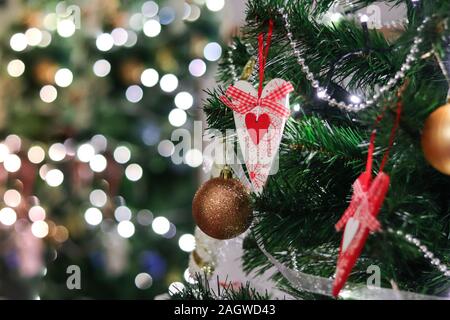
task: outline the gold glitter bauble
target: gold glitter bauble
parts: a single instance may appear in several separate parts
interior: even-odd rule
[[[221,177],[211,179],[203,184],[194,196],[192,209],[194,219],[198,227],[205,233],[213,238],[221,240],[234,238],[247,230],[250,225],[252,217],[252,211],[249,196],[244,187],[239,180],[232,179],[229,173],[222,172]]]
[[[450,101],[446,105],[442,106],[433,112],[427,119],[425,123],[422,135],[422,147],[426,160],[436,169],[445,174],[450,175]]]

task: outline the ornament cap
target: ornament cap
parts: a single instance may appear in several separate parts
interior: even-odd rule
[[[220,174],[220,178],[225,179],[232,179],[233,177],[233,175],[230,166],[226,165],[225,165],[223,169],[221,170]]]

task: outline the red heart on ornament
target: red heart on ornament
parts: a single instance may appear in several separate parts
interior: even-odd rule
[[[245,122],[246,126],[251,138],[256,145],[258,145],[260,141],[264,136],[267,132],[270,125],[270,118],[268,114],[264,113],[259,116],[259,118],[258,119],[254,113],[248,113],[245,117]]]

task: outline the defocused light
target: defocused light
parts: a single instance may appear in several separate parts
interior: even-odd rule
[[[3,163],[5,170],[11,173],[17,172],[20,169],[21,165],[21,159],[15,154],[11,154],[7,155]]]
[[[135,278],[135,284],[138,289],[144,290],[150,288],[152,284],[152,277],[147,273],[139,273]]]
[[[45,31],[42,31],[42,38],[39,44],[37,45],[40,47],[46,47],[51,44],[52,38],[51,34],[47,31],[43,30]]]
[[[319,97],[321,99],[325,98],[327,94],[326,90],[321,90],[317,91],[317,97]]]
[[[172,223],[170,223],[170,226],[169,231],[162,235],[163,237],[167,239],[171,239],[176,236],[176,228],[174,224]]]
[[[197,149],[191,149],[187,151],[185,157],[185,163],[191,167],[196,168],[194,167],[199,167],[203,162],[203,156],[201,151]]]
[[[90,141],[96,152],[102,152],[106,150],[107,146],[107,140],[105,136],[101,134],[97,134],[93,136]]]
[[[21,195],[17,190],[11,189],[6,191],[5,192],[3,198],[6,205],[10,206],[11,207],[16,207],[20,204],[21,200]]]
[[[60,20],[57,24],[57,33],[62,37],[67,38],[71,36],[75,33],[76,29],[76,26],[72,20],[68,19],[63,19],[65,20]]]
[[[164,7],[160,10],[159,14],[160,22],[163,25],[167,25],[173,22],[175,18],[175,10],[170,7]]]
[[[140,225],[144,226],[148,226],[152,224],[153,218],[153,214],[148,210],[142,210],[137,213],[137,220]]]
[[[140,31],[143,27],[144,17],[143,15],[139,13],[135,13],[130,17],[129,24],[131,28],[137,31]]]
[[[45,152],[43,148],[39,146],[32,146],[28,151],[28,158],[32,163],[37,164],[41,163],[45,158]]]
[[[44,221],[41,220],[33,222],[33,223],[31,227],[32,234],[36,237],[39,238],[43,238],[47,236],[49,231],[49,227],[47,223]]]
[[[187,110],[193,106],[193,96],[188,92],[179,92],[175,97],[174,101],[176,106],[177,107],[184,110]]]
[[[119,146],[114,150],[114,154],[113,154],[115,161],[121,164],[124,164],[128,162],[131,158],[131,153],[130,149],[125,146]]]
[[[225,4],[224,0],[206,0],[206,5],[209,10],[215,12],[219,11],[223,8]]]
[[[123,28],[116,28],[112,30],[111,35],[113,39],[114,45],[119,46],[125,45],[128,39],[128,32]]]
[[[24,73],[25,69],[25,65],[22,61],[18,59],[13,59],[15,60],[10,61],[7,66],[7,71],[10,76],[14,77],[18,77],[22,75]]]
[[[170,284],[168,289],[169,295],[173,296],[171,295],[177,294],[183,291],[185,287],[182,282],[174,282]]]
[[[174,152],[175,147],[172,141],[168,140],[164,140],[160,142],[158,146],[158,151],[161,156],[166,157],[170,157]]]
[[[63,69],[59,69],[55,74],[55,82],[58,86],[63,87],[67,87],[72,83],[73,79],[73,75],[71,71],[70,70],[66,68],[61,68]]]
[[[180,249],[186,252],[190,252],[194,250],[196,245],[195,237],[191,234],[185,234],[180,237],[178,242]]]
[[[186,2],[184,3],[182,19],[184,20],[189,18],[190,15],[192,10],[191,9],[191,5]]]
[[[170,124],[174,126],[175,127],[179,127],[185,124],[185,123],[187,119],[187,115],[185,111],[181,109],[175,108],[177,109],[173,109],[169,114],[168,117]]]
[[[160,129],[156,124],[152,123],[147,123],[144,127],[141,134],[142,139],[145,144],[149,146],[153,146],[159,142],[160,138]]]
[[[153,1],[146,1],[142,6],[142,13],[147,17],[155,17],[158,12],[159,7],[157,3]]]
[[[124,238],[129,238],[134,235],[135,231],[135,227],[133,223],[129,221],[121,221],[117,226],[117,231],[120,236]]]
[[[216,61],[221,58],[222,53],[222,49],[220,45],[216,42],[210,42],[212,43],[208,43],[204,48],[203,52],[205,59],[209,60],[210,61]]]
[[[95,208],[91,207],[86,210],[84,216],[85,221],[90,225],[95,226],[100,224],[103,219],[103,215],[101,211],[97,208]]]
[[[151,87],[155,86],[158,82],[159,78],[159,74],[158,73],[155,69],[149,68],[145,70],[144,70],[141,75],[141,81],[143,85],[147,87]]]
[[[107,161],[105,157],[103,155],[99,154],[97,154],[92,157],[89,163],[89,165],[92,171],[97,172],[97,173],[102,172],[106,169],[107,165]]]
[[[168,219],[164,217],[158,217],[154,219],[152,223],[152,227],[153,231],[157,234],[162,235],[168,232],[170,228],[170,223]]]
[[[43,24],[45,28],[51,31],[55,31],[57,27],[57,15],[54,13],[50,13],[46,15],[43,20]]]
[[[124,46],[127,47],[133,47],[137,42],[138,38],[136,32],[129,30],[128,33],[128,39]]]
[[[195,59],[191,61],[189,65],[189,71],[191,74],[192,75],[196,77],[200,77],[204,75],[206,72],[206,65],[204,61],[200,59]]]
[[[151,20],[146,21],[143,26],[143,31],[146,36],[151,37],[156,37],[161,31],[161,25],[158,21],[154,19],[149,19]]]
[[[13,153],[15,152],[19,152],[21,148],[21,143],[22,145],[21,139],[18,135],[14,134],[10,134],[5,138],[4,143],[7,147],[9,151],[9,152]]]
[[[8,146],[3,143],[0,143],[0,162],[2,162],[9,156],[10,152]]]
[[[51,160],[55,161],[59,161],[63,160],[66,156],[66,149],[63,143],[55,143],[50,146],[48,153]]]
[[[40,206],[34,206],[29,209],[28,214],[29,219],[33,222],[44,220],[45,220],[46,216],[46,213],[44,208]]]
[[[45,164],[41,166],[39,170],[39,175],[43,181],[44,179],[45,181],[45,178],[49,170],[50,170],[48,165],[46,164]]]
[[[96,76],[100,77],[104,77],[110,73],[111,69],[111,65],[107,60],[103,59],[96,61],[93,66],[93,71]]]
[[[12,225],[16,222],[17,218],[17,216],[16,211],[11,208],[7,207],[0,209],[0,222],[5,225],[7,226],[11,226]]]
[[[141,87],[137,85],[132,85],[128,87],[126,91],[126,99],[131,102],[134,103],[136,103],[140,101],[143,97],[143,91]]]
[[[114,44],[114,40],[112,36],[108,33],[103,33],[99,35],[96,40],[96,45],[98,49],[98,50],[103,51],[103,52],[108,51],[112,48]]]
[[[350,101],[355,104],[357,104],[361,103],[362,99],[355,95],[351,95],[350,97]]]
[[[50,103],[56,100],[57,96],[57,89],[52,85],[46,85],[42,87],[40,91],[40,96],[41,100],[47,103]]]
[[[143,172],[143,171],[140,165],[136,164],[132,164],[128,165],[125,171],[125,174],[128,180],[133,181],[137,181],[142,178]]]
[[[61,170],[57,169],[50,169],[45,176],[45,180],[49,186],[54,187],[61,185],[64,179],[64,175]]]
[[[15,33],[10,39],[10,45],[11,49],[15,51],[20,52],[26,49],[27,45],[27,39],[24,33]]]
[[[107,202],[107,197],[106,193],[102,190],[98,189],[92,190],[89,196],[90,203],[94,206],[99,207],[103,207]]]
[[[131,210],[128,207],[124,206],[120,206],[115,209],[114,214],[115,219],[119,222],[129,220],[131,220],[132,214]]]
[[[90,162],[90,160],[94,157],[95,153],[95,151],[94,147],[90,144],[87,143],[80,146],[77,151],[77,155],[78,159],[82,162]]]
[[[300,104],[296,103],[298,104],[294,104],[292,108],[294,112],[299,112],[301,109]]]
[[[190,13],[186,20],[191,22],[195,21],[199,19],[201,14],[201,10],[200,7],[194,4],[193,3],[190,7]]]
[[[178,86],[178,79],[175,75],[171,74],[167,74],[163,76],[160,81],[160,86],[163,91],[168,92],[173,92]]]
[[[187,283],[191,284],[195,284],[197,282],[194,277],[192,277],[190,272],[188,268],[187,268],[184,273],[184,278]]]
[[[28,45],[33,46],[35,46],[39,44],[42,40],[42,32],[38,29],[34,27],[29,29],[25,32],[25,34]]]
[[[63,226],[58,226],[55,228],[55,232],[54,236],[53,236],[56,241],[61,243],[66,241],[69,237],[69,232],[67,228]]]

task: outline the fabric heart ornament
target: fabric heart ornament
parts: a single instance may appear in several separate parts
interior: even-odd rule
[[[236,129],[240,148],[255,192],[260,193],[265,185],[280,144],[286,120],[290,114],[289,105],[289,93],[293,91],[293,86],[287,81],[280,79],[273,79],[263,88],[260,99],[258,96],[258,91],[248,81],[239,81],[229,87],[225,95],[221,97],[222,101],[233,110]]]

